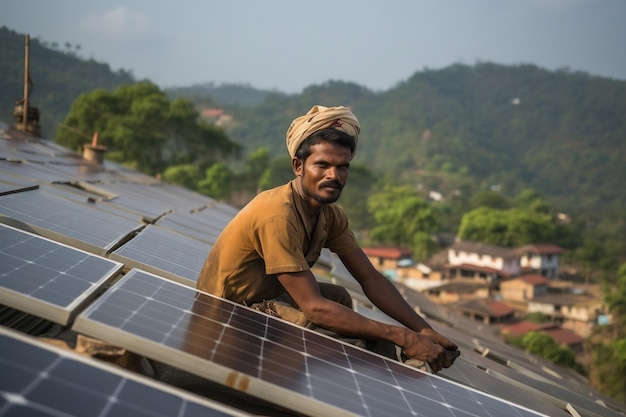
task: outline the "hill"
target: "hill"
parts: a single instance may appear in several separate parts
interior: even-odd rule
[[[87,60],[79,57],[77,47],[66,43],[64,51],[55,45],[48,45],[37,39],[30,38],[30,75],[33,85],[30,98],[32,104],[40,109],[42,133],[44,137],[53,138],[58,127],[68,112],[73,101],[81,94],[98,88],[113,89],[120,85],[134,82],[132,75],[124,69],[114,73],[107,64],[97,62],[91,58]],[[0,71],[3,75],[0,79],[0,120],[13,123],[12,111],[16,101],[24,97],[24,52],[25,36],[5,27],[0,27]]]
[[[606,222],[606,230],[615,231],[615,221],[622,228],[626,195],[622,190],[626,175],[626,82],[565,70],[551,72],[532,65],[506,66],[482,62],[474,66],[454,65],[444,69],[420,71],[390,90],[376,93],[353,83],[330,81],[321,85],[310,86],[298,95],[273,94],[257,105],[249,107],[224,107],[233,114],[235,122],[226,129],[233,140],[242,144],[249,151],[266,146],[274,156],[284,154],[284,134],[291,120],[316,104],[351,106],[363,124],[360,145],[355,161],[364,164],[379,174],[384,173],[425,190],[436,190],[448,198],[460,192],[468,193],[479,188],[499,190],[510,197],[527,187],[537,190],[551,202],[554,208],[572,215],[580,215],[593,222]]]
[[[253,106],[262,102],[270,95],[274,93],[282,94],[279,92],[273,92],[257,89],[249,85],[231,84],[225,84],[217,85],[214,83],[210,82],[208,83],[194,84],[188,87],[173,87],[166,90],[168,95],[172,98],[185,97],[193,100],[198,104],[203,106],[212,105],[247,106]]]
[[[490,63],[455,65],[439,70],[418,71],[405,81],[386,91],[373,92],[355,83],[333,81],[311,86],[294,95],[256,89],[247,85],[216,85],[209,83],[165,90],[172,97],[189,97],[199,108],[222,107],[234,117],[234,123],[224,126],[231,139],[243,145],[247,154],[265,146],[272,156],[284,155],[284,134],[291,120],[316,104],[351,106],[363,124],[360,146],[355,162],[366,166],[379,176],[385,174],[423,190],[439,192],[448,201],[458,195],[467,196],[479,189],[495,189],[510,197],[527,187],[537,190],[548,199],[554,209],[586,219],[588,225],[615,236],[626,235],[624,211],[626,196],[622,191],[626,174],[626,82],[566,70],[548,71],[532,65],[507,66]],[[31,76],[34,86],[30,101],[41,110],[43,136],[52,138],[75,98],[80,94],[99,88],[111,90],[120,85],[135,82],[131,74],[123,70],[114,73],[108,65],[79,57],[77,46],[66,44],[64,50],[36,39],[30,39]],[[0,30],[0,70],[4,75],[0,80],[0,120],[12,122],[13,103],[23,95],[24,36],[2,26]]]

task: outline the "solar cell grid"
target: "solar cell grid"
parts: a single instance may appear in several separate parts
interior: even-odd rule
[[[39,182],[40,183],[51,183],[57,181],[64,181],[68,182],[74,180],[73,175],[68,175],[61,172],[49,164],[31,163],[25,162],[17,163],[4,161],[0,161],[0,170],[7,172],[13,175],[18,175],[25,179]]]
[[[224,221],[213,221],[210,223],[200,215],[193,213],[180,213],[176,212],[167,215],[158,220],[157,225],[171,229],[200,241],[213,245],[217,238],[227,223]]]
[[[141,213],[150,223],[171,210],[177,205],[174,199],[169,200],[157,197],[153,191],[156,188],[145,184],[137,184],[121,182],[113,182],[115,183],[99,184],[98,187],[107,192],[119,196],[119,197],[110,201],[110,203]]]
[[[138,221],[132,221],[98,209],[97,207],[78,203],[46,193],[41,190],[34,190],[27,192],[0,196],[0,215],[23,222],[45,236],[93,253],[104,254],[130,233],[143,225]]]
[[[119,343],[131,350],[159,361],[166,361],[187,371],[211,380],[231,386],[302,413],[314,415],[409,416],[437,416],[446,417],[479,416],[535,416],[540,414],[398,363],[224,300],[216,298],[142,271],[132,270],[78,317],[74,326],[74,330],[115,343]]]
[[[121,270],[122,264],[84,252],[8,226],[0,224],[0,303],[61,324],[67,324],[75,310],[86,300],[93,296],[95,292],[111,278]]]
[[[187,285],[194,286],[211,247],[210,245],[168,229],[153,225],[149,225],[130,241],[111,254],[111,259],[117,260],[131,266],[161,275]]]
[[[12,176],[6,175],[2,172],[0,172],[0,196],[8,194],[36,189],[39,187],[38,184]]]
[[[182,417],[207,416],[211,417],[240,416],[244,414],[215,403],[132,374],[116,368],[100,364],[95,361],[80,357],[72,352],[61,350],[44,344],[37,340],[0,328],[0,376],[0,416],[65,416],[83,417],[87,416]]]

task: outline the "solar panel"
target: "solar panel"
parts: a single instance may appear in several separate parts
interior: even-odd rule
[[[21,162],[9,162],[0,160],[0,170],[11,173],[12,175],[19,176],[26,180],[33,180],[42,183],[50,183],[56,181],[66,181],[68,182],[73,180],[73,176],[65,175],[57,170],[52,165],[48,164]],[[14,159],[20,161],[22,159]]]
[[[13,308],[62,324],[68,324],[77,309],[92,298],[98,289],[121,270],[123,265],[15,228],[0,224],[0,303]]]
[[[159,198],[158,191],[159,187],[150,185],[120,182],[113,182],[115,183],[98,184],[97,188],[118,196],[117,198],[111,200],[110,203],[140,213],[147,222],[152,223],[161,216],[175,208],[177,204],[182,204],[174,198],[169,199],[163,198]]]
[[[421,372],[415,369],[225,300],[219,299],[148,273],[134,269],[76,318],[73,330],[119,345],[158,361],[163,361],[189,372],[307,415],[368,416],[421,416],[456,417],[482,416],[515,417],[542,415],[522,407],[493,397],[439,377]]]
[[[511,389],[511,385],[502,383],[502,380],[498,379],[487,369],[481,369],[474,363],[468,360],[464,357],[459,357],[452,367],[443,370],[439,373],[446,378],[464,385],[471,386],[484,392],[487,392],[500,398],[519,404],[526,404],[529,398],[533,398],[532,406],[533,410],[543,413],[552,417],[571,417],[571,415],[563,410],[565,404],[555,398],[551,398],[532,392],[531,386],[525,385],[520,385],[518,389]]]
[[[193,213],[182,213],[176,212],[167,215],[158,220],[157,225],[171,229],[208,244],[214,244],[217,238],[227,223],[227,221],[214,220],[208,219],[201,214]]]
[[[41,190],[35,190],[26,192],[0,196],[0,217],[4,217],[25,223],[35,231],[49,238],[98,254],[104,255],[133,231],[143,226],[139,221],[132,221],[103,211],[92,205],[81,204],[46,193]]]
[[[158,226],[149,225],[130,241],[111,254],[111,259],[117,260],[127,265],[160,275],[189,286],[195,287],[198,275],[211,248],[210,245]]]
[[[78,355],[73,352],[51,346],[31,337],[0,327],[0,376],[0,416],[54,416],[59,417],[82,416],[186,417],[207,416],[211,417],[244,416],[244,414],[222,405],[117,368]]]

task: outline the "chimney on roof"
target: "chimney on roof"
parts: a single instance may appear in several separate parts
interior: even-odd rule
[[[95,132],[92,140],[91,144],[87,144],[83,145],[83,158],[86,160],[97,163],[98,165],[102,165],[104,161],[104,155],[108,149],[104,146],[98,144],[98,132]]]

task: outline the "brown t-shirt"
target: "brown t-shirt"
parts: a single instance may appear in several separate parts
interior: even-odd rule
[[[296,179],[282,186],[262,192],[243,208],[225,228],[214,245],[197,280],[197,288],[215,295],[241,303],[249,304],[276,297],[285,291],[275,274],[304,271],[308,270],[318,259],[323,248],[328,248],[340,256],[360,248],[349,226],[347,217],[337,204],[322,205],[315,231],[311,230],[310,217]]]

